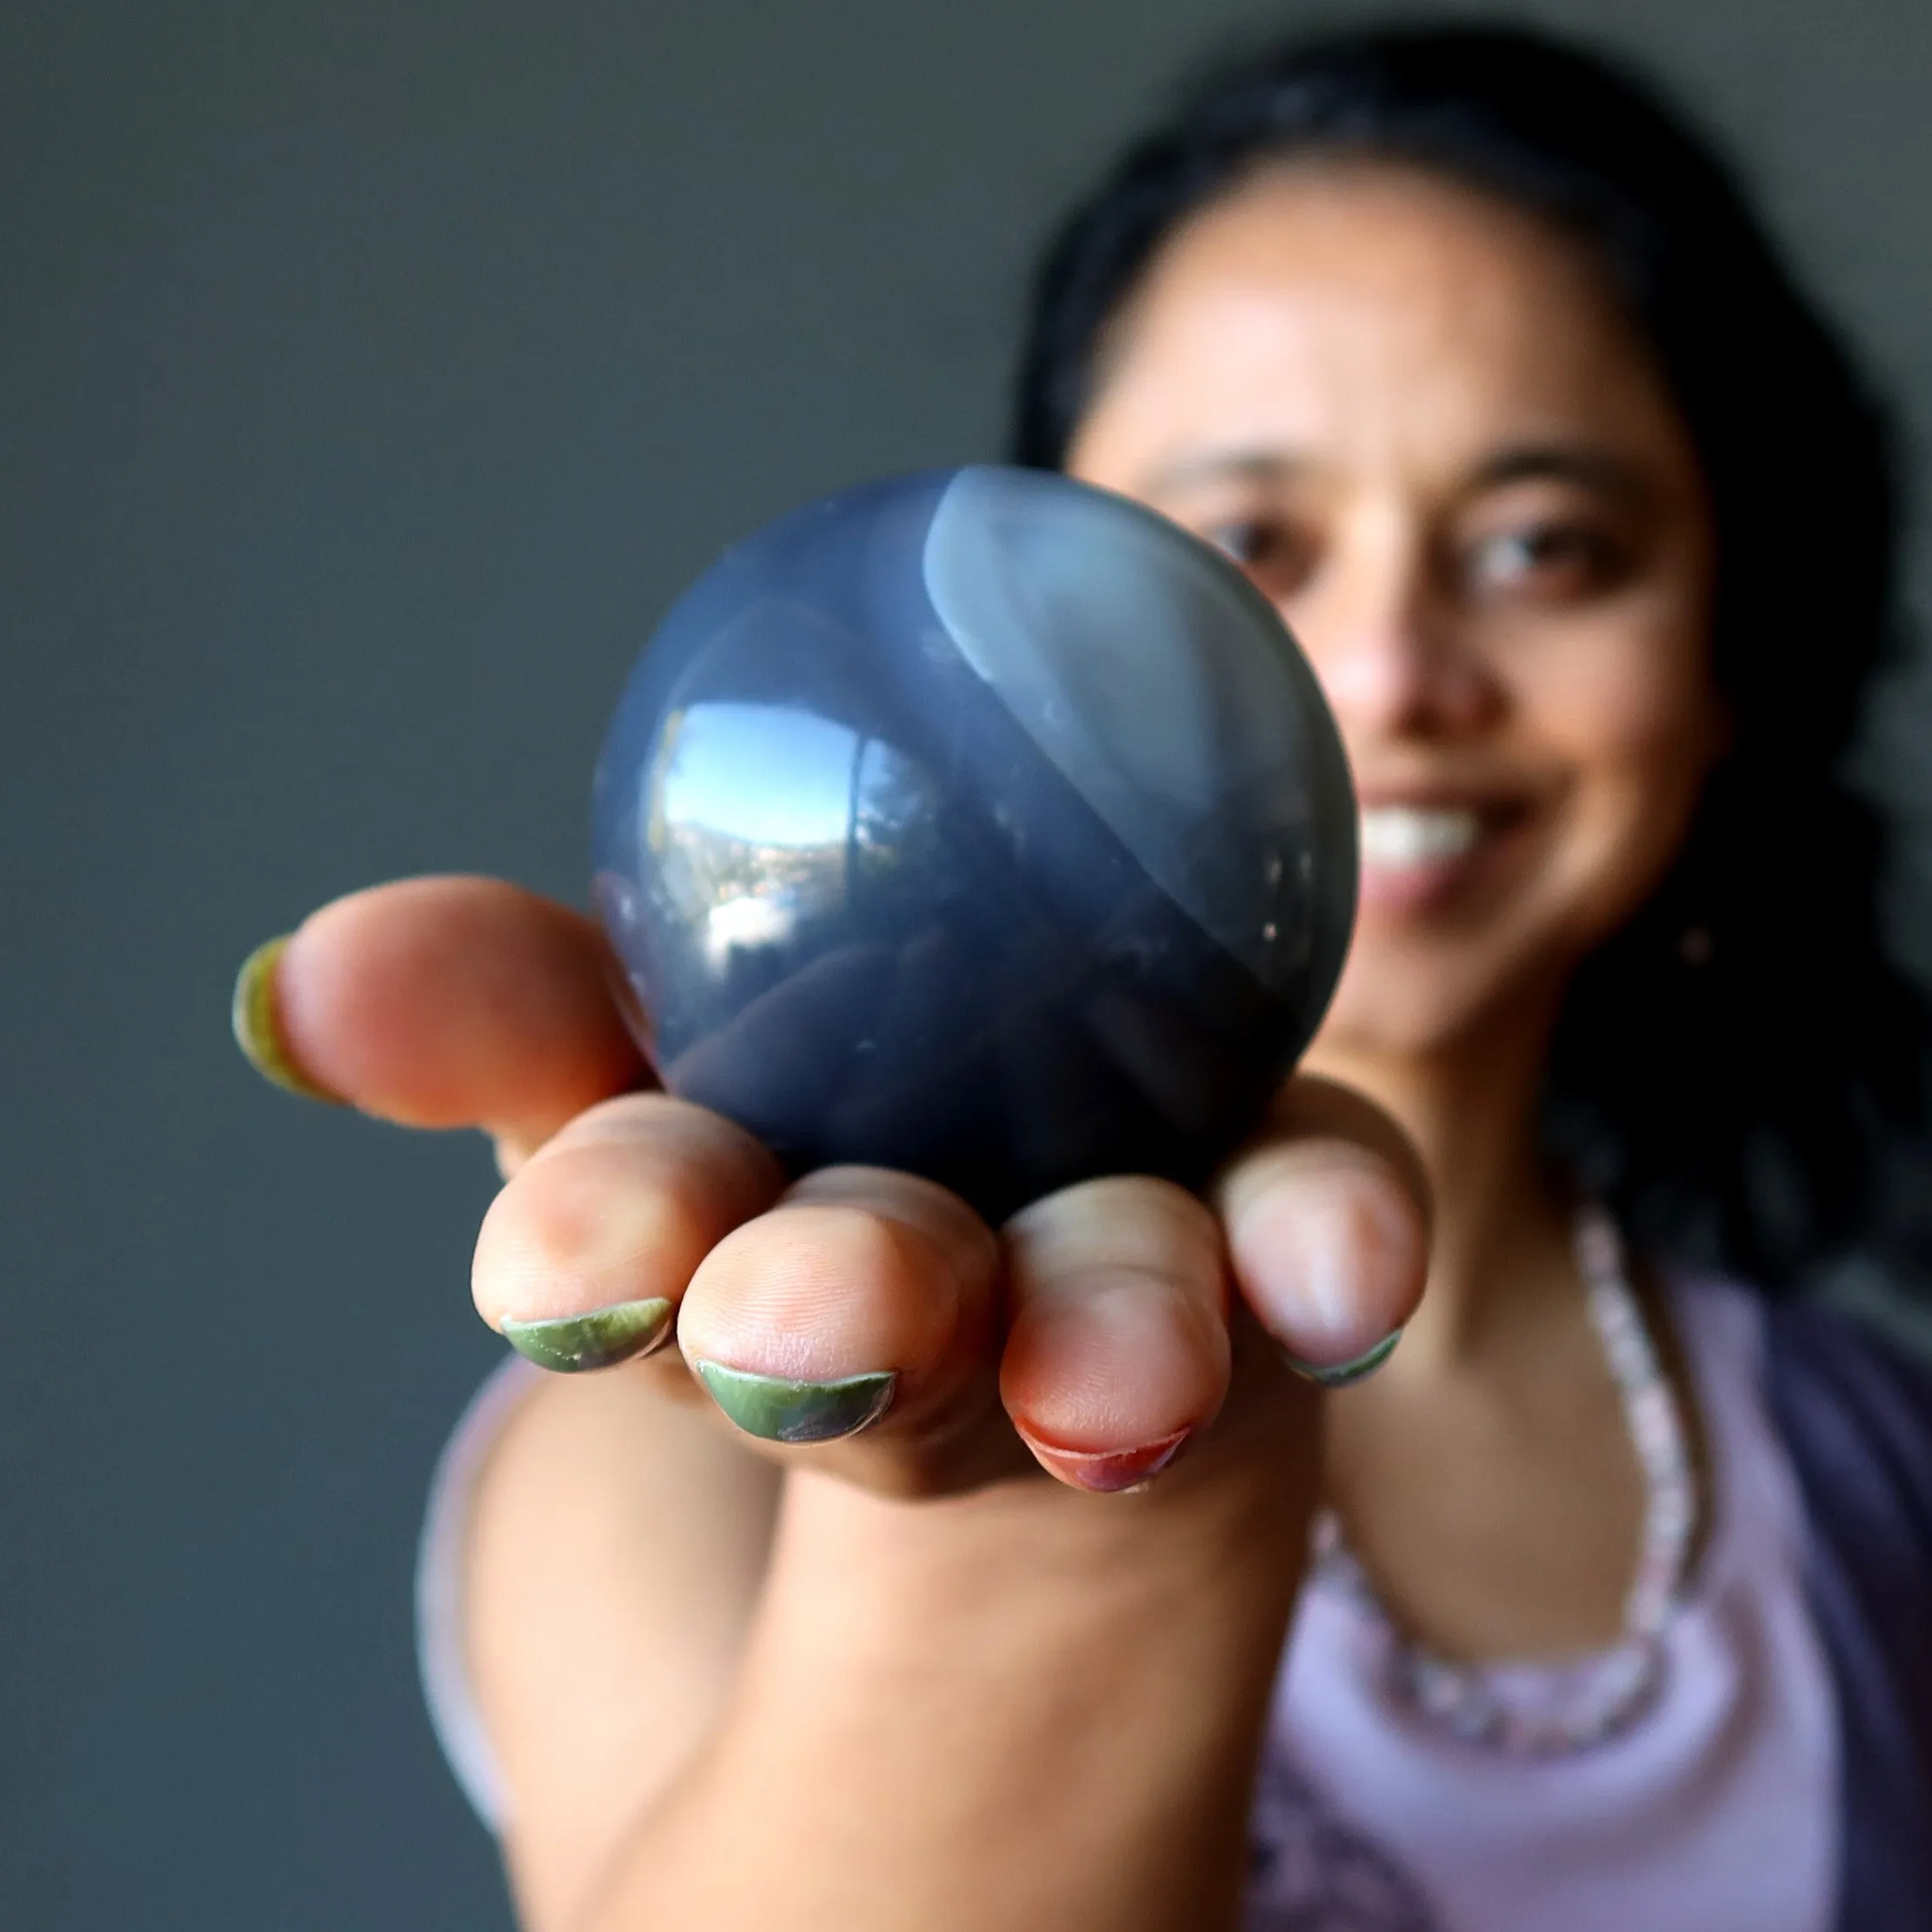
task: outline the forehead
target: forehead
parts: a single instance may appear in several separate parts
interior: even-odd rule
[[[1499,443],[1582,435],[1618,443],[1678,437],[1676,418],[1650,366],[1589,251],[1547,223],[1478,192],[1419,171],[1378,163],[1286,165],[1267,170],[1188,222],[1162,250],[1105,343],[1094,401],[1075,444],[1076,458],[1097,442],[1169,455],[1204,444],[1283,445],[1368,459],[1463,461]]]

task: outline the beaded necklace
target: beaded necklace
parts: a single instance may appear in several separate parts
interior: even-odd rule
[[[1451,1662],[1399,1634],[1359,1562],[1346,1547],[1335,1514],[1325,1510],[1316,1517],[1314,1549],[1321,1575],[1338,1582],[1387,1631],[1392,1684],[1402,1702],[1471,1743],[1511,1755],[1554,1756],[1585,1750],[1625,1731],[1652,1705],[1664,1675],[1663,1629],[1682,1592],[1695,1527],[1696,1499],[1682,1416],[1629,1278],[1622,1242],[1607,1212],[1587,1203],[1577,1215],[1574,1241],[1589,1315],[1622,1400],[1625,1420],[1645,1481],[1646,1498],[1638,1567],[1626,1601],[1622,1633],[1616,1643],[1579,1672],[1562,1671],[1569,1694],[1556,1709],[1512,1694],[1512,1680],[1522,1677]]]

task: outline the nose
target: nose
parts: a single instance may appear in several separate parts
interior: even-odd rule
[[[1501,713],[1506,695],[1492,667],[1470,639],[1449,602],[1432,587],[1422,546],[1391,536],[1335,557],[1321,582],[1283,613],[1309,659],[1346,736],[1353,739],[1452,736],[1482,729]]]

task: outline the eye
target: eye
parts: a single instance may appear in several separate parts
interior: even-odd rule
[[[1275,517],[1229,518],[1202,525],[1198,534],[1236,562],[1264,594],[1276,600],[1299,589],[1313,571],[1316,562],[1315,547],[1307,534],[1283,519]]]
[[[1629,559],[1622,545],[1606,530],[1579,521],[1546,521],[1515,525],[1479,540],[1465,553],[1464,575],[1476,594],[1563,603],[1585,597],[1611,588],[1628,570]]]

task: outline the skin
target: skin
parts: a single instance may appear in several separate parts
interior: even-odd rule
[[[676,1304],[682,1355],[791,1378],[898,1374],[883,1419],[847,1442],[780,1449],[732,1434],[676,1354],[546,1384],[514,1419],[483,1475],[469,1556],[470,1661],[512,1804],[505,1850],[525,1921],[545,1932],[674,1924],[1172,1929],[1234,1925],[1249,1784],[1315,1504],[1325,1488],[1397,1613],[1431,1640],[1472,1657],[1575,1649],[1613,1631],[1635,1551],[1637,1476],[1568,1253],[1566,1206],[1535,1157],[1530,1106],[1553,1014],[1574,963],[1636,904],[1675,848],[1722,726],[1702,654],[1710,545],[1694,462],[1650,370],[1583,261],[1524,217],[1419,176],[1360,169],[1262,177],[1174,237],[1117,330],[1071,465],[1234,547],[1296,626],[1332,698],[1369,802],[1478,803],[1483,834],[1453,861],[1370,869],[1358,943],[1309,1069],[1205,1202],[1143,1178],[1089,1183],[989,1230],[936,1187],[878,1170],[832,1170],[793,1187],[736,1128],[652,1092],[607,998],[600,942],[581,917],[490,881],[413,881],[339,901],[306,923],[278,960],[274,1003],[287,1056],[311,1083],[386,1118],[492,1132],[509,1181],[481,1230],[474,1286],[485,1320],[541,1321],[660,1296]],[[1372,1381],[1324,1400],[1280,1360],[1343,1362],[1408,1322],[1404,1342]],[[1144,1488],[1089,1494],[1096,1479],[1156,1461],[1183,1450]]]

